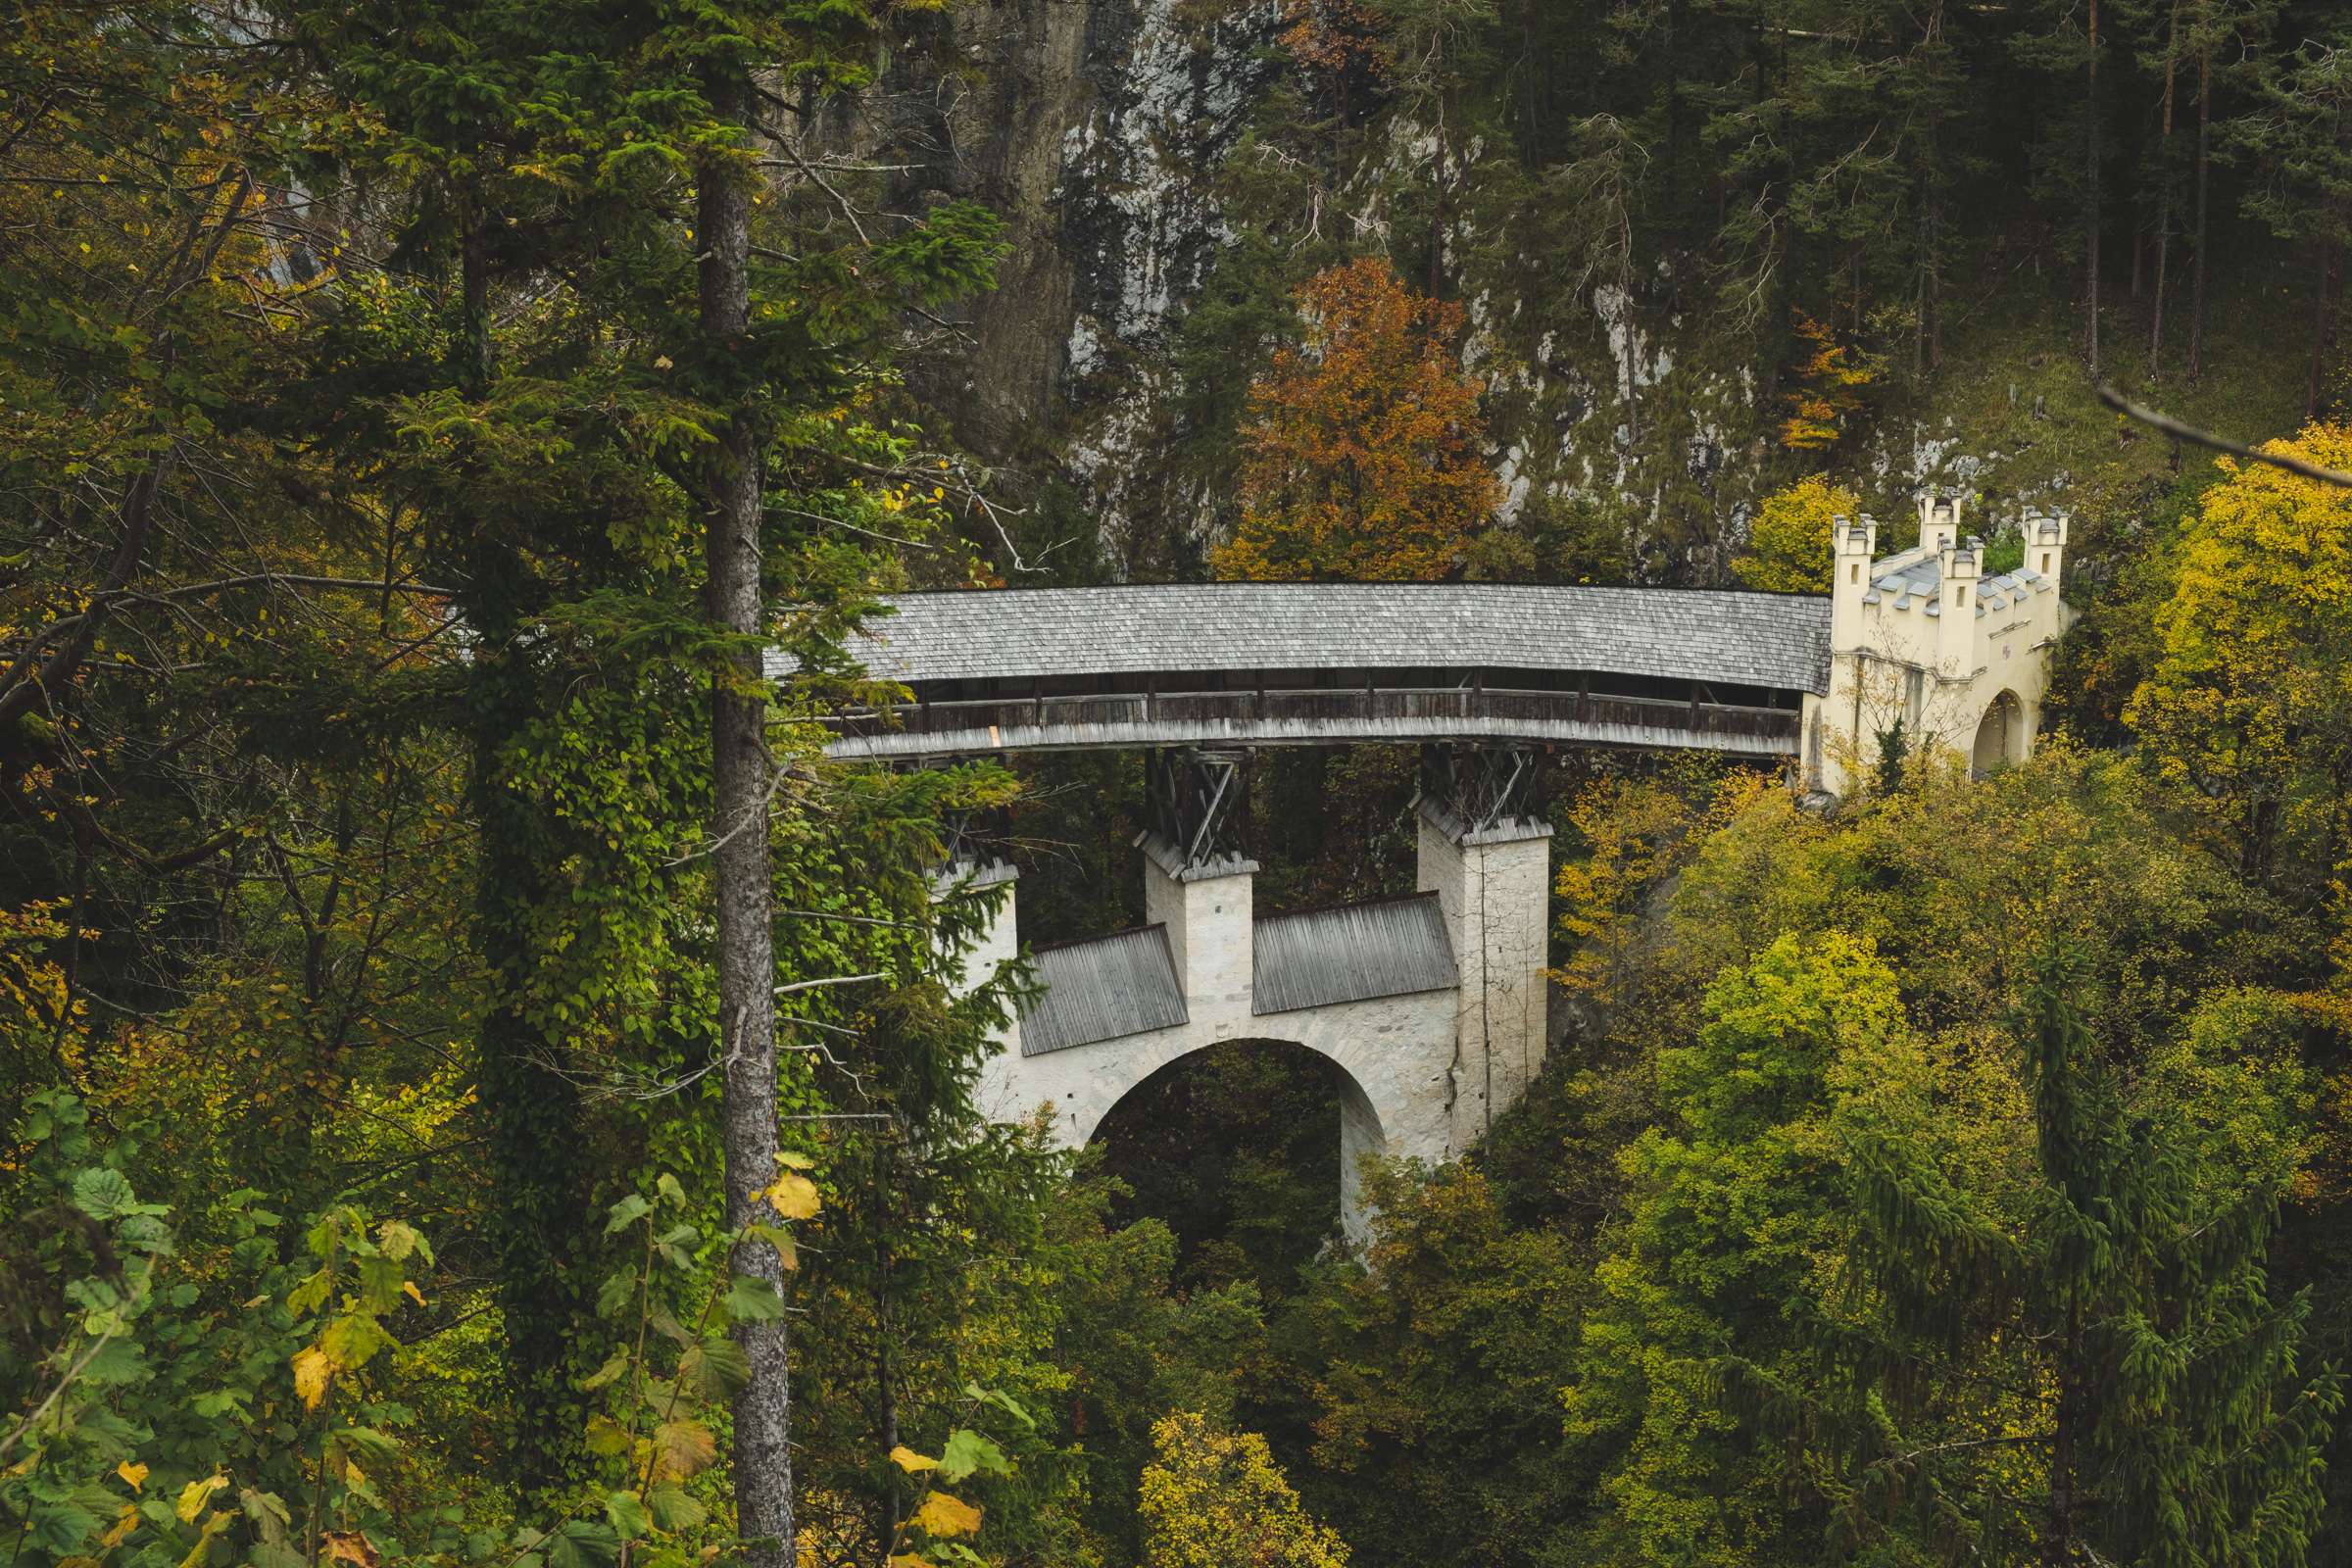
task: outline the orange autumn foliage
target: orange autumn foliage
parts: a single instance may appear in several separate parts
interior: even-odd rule
[[[1800,310],[1793,311],[1795,332],[1805,345],[1803,363],[1796,368],[1796,388],[1786,395],[1792,411],[1783,426],[1779,444],[1790,450],[1825,450],[1835,445],[1847,431],[1850,419],[1863,406],[1862,388],[1877,380],[1879,367],[1873,358],[1838,340],[1834,328]]]
[[[1252,385],[1242,436],[1246,457],[1241,482],[1242,518],[1233,540],[1211,553],[1219,577],[1261,580],[1436,580],[1456,571],[1470,539],[1487,525],[1502,489],[1481,454],[1480,383],[1464,373],[1452,347],[1465,319],[1459,306],[1409,294],[1384,260],[1365,258],[1322,271],[1298,292],[1306,341],[1278,352],[1268,372]]]
[[[1385,75],[1392,62],[1383,34],[1388,18],[1364,0],[1289,0],[1282,14],[1281,45],[1303,67],[1334,75],[1357,68],[1376,77]]]

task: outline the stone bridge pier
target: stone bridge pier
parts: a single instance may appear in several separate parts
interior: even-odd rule
[[[1544,1047],[1549,829],[1531,795],[1536,760],[1526,749],[1425,747],[1415,893],[1396,900],[1261,915],[1252,898],[1256,865],[1238,845],[1248,760],[1240,752],[1171,748],[1152,758],[1152,826],[1137,841],[1147,922],[1139,928],[1037,950],[1042,994],[1006,1030],[981,1080],[980,1108],[1001,1121],[1049,1114],[1052,1136],[1068,1147],[1084,1146],[1122,1098],[1164,1066],[1221,1042],[1279,1042],[1313,1051],[1341,1068],[1342,1221],[1353,1240],[1367,1237],[1357,1163],[1365,1153],[1446,1161],[1477,1142],[1540,1070]],[[1017,893],[1007,891],[966,973],[979,974],[1018,952]],[[1009,865],[962,863],[944,895],[1013,881]]]

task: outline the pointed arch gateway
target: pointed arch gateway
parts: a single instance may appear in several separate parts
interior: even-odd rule
[[[1990,701],[1980,722],[1971,749],[1971,777],[1980,779],[2002,767],[2016,765],[2024,760],[2029,738],[2023,703],[2012,690],[2003,689]]]

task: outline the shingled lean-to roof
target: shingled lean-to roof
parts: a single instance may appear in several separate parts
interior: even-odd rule
[[[937,592],[896,597],[896,614],[878,618],[848,649],[875,677],[905,682],[1180,671],[1446,666],[1596,671],[1819,692],[1827,688],[1830,599],[1739,592],[1457,583],[1227,583]]]
[[[1460,983],[1438,894],[1431,892],[1403,898],[1260,917],[1253,923],[1253,1013],[1259,1015],[1456,987]]]
[[[1041,988],[1020,1019],[1022,1054],[1031,1056],[1187,1023],[1190,1014],[1176,976],[1165,925],[1155,924],[1101,937],[1046,946],[1033,951]]]

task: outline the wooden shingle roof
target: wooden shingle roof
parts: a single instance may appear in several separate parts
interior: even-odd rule
[[[849,650],[876,677],[912,683],[959,679],[1219,670],[1468,666],[1607,672],[1816,692],[1827,689],[1830,600],[1741,592],[1460,583],[1226,583],[926,593],[896,597],[894,614],[876,619]]]
[[[1031,1056],[1187,1023],[1190,1014],[1175,972],[1165,925],[1155,924],[1102,937],[1044,947],[1035,951],[1036,976],[1042,987],[1020,1019],[1021,1054]]]
[[[1259,1015],[1456,987],[1460,983],[1438,896],[1434,891],[1405,898],[1259,917],[1253,927],[1254,985],[1251,1012]]]

